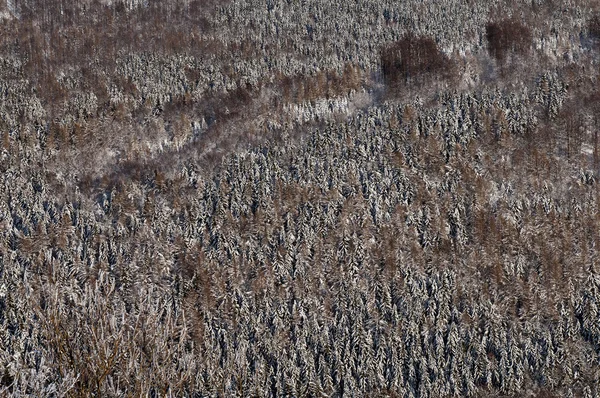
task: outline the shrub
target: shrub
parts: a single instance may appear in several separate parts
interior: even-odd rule
[[[497,22],[489,22],[486,27],[486,36],[488,43],[488,50],[491,56],[503,63],[508,53],[526,54],[529,51],[532,40],[532,33],[529,27],[525,26],[515,19],[505,19]]]
[[[399,84],[422,83],[429,79],[438,77],[447,78],[451,76],[453,69],[453,62],[444,54],[439,49],[436,43],[431,37],[419,36],[409,33],[398,41],[387,46],[382,49],[380,54],[383,77],[387,84],[392,87],[398,86]]]

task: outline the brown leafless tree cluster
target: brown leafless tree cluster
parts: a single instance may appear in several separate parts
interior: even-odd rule
[[[418,37],[409,32],[407,35],[391,45],[384,47],[381,51],[381,67],[384,78],[388,87],[396,89],[402,89],[401,85],[410,84],[423,84],[430,83],[435,77],[449,79],[452,77],[455,67],[452,60],[440,51],[435,41],[429,37]]]
[[[489,22],[486,26],[486,38],[488,42],[488,48],[491,55],[500,62],[503,62],[507,55],[511,53],[525,54],[528,53],[532,45],[532,33],[529,27],[517,20],[511,19],[506,19],[496,22]]]

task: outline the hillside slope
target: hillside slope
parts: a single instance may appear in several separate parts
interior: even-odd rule
[[[520,6],[480,1],[334,3],[330,1],[246,1],[120,2],[84,1],[73,3],[15,0],[6,8],[0,50],[0,393],[10,396],[357,396],[422,397],[467,396],[595,397],[600,395],[600,273],[598,251],[600,244],[599,58],[600,18],[595,4],[538,2]]]

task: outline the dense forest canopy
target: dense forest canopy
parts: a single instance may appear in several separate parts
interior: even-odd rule
[[[113,396],[262,397],[370,396],[375,397],[600,397],[600,145],[600,5],[597,1],[415,0],[406,1],[168,0],[7,0],[0,3],[0,395],[47,397]]]

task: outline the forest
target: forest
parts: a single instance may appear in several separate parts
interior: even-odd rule
[[[358,0],[0,0],[0,397],[533,397],[600,397],[600,5],[597,0]]]

